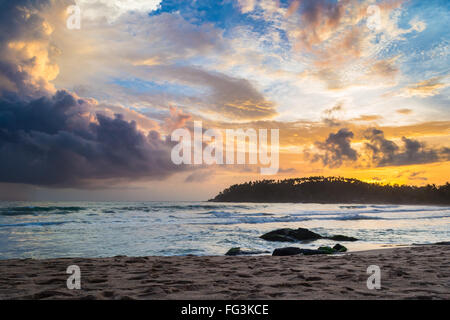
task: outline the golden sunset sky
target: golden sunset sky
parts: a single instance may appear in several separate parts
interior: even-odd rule
[[[422,185],[447,183],[450,170],[450,78],[449,37],[450,5],[449,1],[339,0],[227,0],[221,1],[117,0],[1,1],[0,62],[0,187],[4,199],[74,200],[206,200],[231,184],[258,179],[279,179],[315,175],[350,177],[372,182]],[[194,120],[203,122],[204,129],[280,129],[280,170],[276,176],[261,176],[257,166],[233,165],[174,166],[170,161],[170,133],[177,128],[192,128]],[[67,8],[76,3],[80,9],[80,29],[67,28],[67,20],[75,13]]]

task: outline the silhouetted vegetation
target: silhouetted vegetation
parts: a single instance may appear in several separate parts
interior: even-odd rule
[[[215,198],[209,201],[222,202],[288,202],[311,203],[372,203],[395,204],[450,204],[450,185],[448,182],[444,185],[440,186],[432,185],[421,186],[397,185],[384,185],[377,183],[368,183],[355,179],[339,177],[327,177],[317,176],[313,177],[279,180],[269,180],[255,181],[233,185],[218,194]]]

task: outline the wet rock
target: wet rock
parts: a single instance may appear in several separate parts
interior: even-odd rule
[[[230,249],[229,249],[225,255],[229,256],[246,255],[255,255],[259,254],[270,253],[270,251],[266,251],[247,249],[243,249],[239,247],[235,247]]]
[[[283,248],[279,248],[274,250],[272,254],[272,256],[288,256],[301,254],[306,255],[308,255],[327,254],[327,252],[319,250],[309,249],[303,249],[295,247],[287,247]]]
[[[337,244],[332,248],[338,252],[346,252],[347,250],[347,248],[345,246],[339,244],[339,243]]]
[[[301,253],[302,249],[295,247],[287,247],[283,248],[279,248],[274,250],[272,254],[274,256],[285,256],[296,255]]]
[[[282,229],[278,229],[265,234],[260,237],[261,238],[268,241],[290,242],[310,240],[322,239],[322,236],[307,229],[303,228],[294,229],[286,228]]]
[[[335,235],[328,237],[324,237],[320,235],[305,228],[293,229],[289,228],[280,229],[274,230],[265,234],[259,237],[268,241],[288,242],[305,241],[310,241],[320,239],[328,239],[336,241],[357,241],[357,238],[341,235]]]
[[[318,250],[321,251],[326,252],[328,254],[332,254],[338,252],[335,249],[328,246],[321,246],[323,247],[319,247]]]
[[[358,239],[353,237],[350,237],[342,235],[333,235],[335,236],[327,237],[325,238],[328,239],[336,241],[349,241],[353,242],[354,241],[358,241]]]

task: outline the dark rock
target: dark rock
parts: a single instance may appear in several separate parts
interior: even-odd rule
[[[279,248],[274,250],[272,254],[272,256],[284,256],[297,255],[299,254],[308,255],[327,254],[327,252],[325,251],[309,249],[303,249],[295,247],[286,247],[284,248]]]
[[[301,241],[308,241],[320,239],[328,239],[336,241],[358,241],[358,238],[350,237],[342,235],[336,235],[329,237],[324,237],[316,233],[304,228],[293,229],[289,228],[285,228],[281,229],[278,229],[267,233],[259,237],[268,241],[290,242]]]
[[[332,254],[338,252],[335,249],[328,246],[321,246],[323,247],[319,247],[318,250],[321,251],[328,253],[328,254]]]
[[[301,249],[302,251],[301,253],[304,255],[311,255],[324,254],[328,254],[328,252],[320,250],[308,249]]]
[[[282,229],[278,229],[265,234],[260,237],[261,238],[268,241],[292,242],[298,241],[311,240],[321,239],[322,236],[309,230],[304,228],[293,229],[287,228]]]
[[[443,242],[429,243],[412,243],[413,246],[424,246],[441,245],[450,245],[450,241],[441,241]]]
[[[337,244],[332,248],[338,252],[346,252],[347,250],[347,248],[346,247],[339,244],[339,243]]]
[[[229,249],[225,255],[231,256],[238,255],[239,255],[241,251],[240,247],[234,247],[230,249]]]
[[[283,248],[279,248],[274,250],[272,254],[274,256],[287,256],[300,254],[302,251],[302,249],[295,247],[287,247]]]
[[[342,235],[335,235],[331,237],[326,237],[326,239],[328,239],[336,241],[358,241],[358,239],[353,237],[350,237]]]
[[[259,254],[270,253],[269,251],[265,251],[246,249],[242,249],[239,247],[235,247],[228,250],[228,251],[225,255],[229,256],[246,255],[255,255]]]

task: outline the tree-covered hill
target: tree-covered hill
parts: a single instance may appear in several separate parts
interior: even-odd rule
[[[377,183],[368,183],[355,179],[339,177],[326,177],[319,176],[281,180],[267,180],[255,181],[233,185],[219,193],[215,198],[210,200],[216,202],[288,202],[311,203],[373,203],[396,204],[439,204],[441,205],[450,204],[450,185],[448,182],[444,185],[440,186],[432,185],[421,186],[397,185],[384,185]]]

